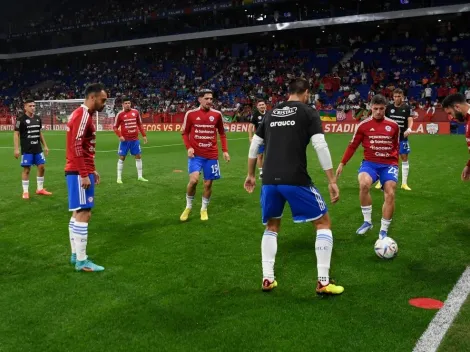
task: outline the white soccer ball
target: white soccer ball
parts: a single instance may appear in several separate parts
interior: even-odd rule
[[[394,258],[397,254],[398,252],[398,248],[397,244],[392,238],[388,237],[385,237],[387,238],[377,240],[374,246],[374,249],[377,256],[382,259],[390,259]]]

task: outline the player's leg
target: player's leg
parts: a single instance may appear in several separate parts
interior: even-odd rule
[[[398,181],[398,166],[391,166],[383,169],[380,174],[380,179],[384,186],[384,202],[382,210],[382,214],[381,227],[379,234],[379,238],[383,238],[387,237],[388,231],[390,225],[392,220],[395,207],[395,195],[396,185]]]
[[[122,184],[122,174],[123,170],[124,162],[128,153],[129,147],[129,145],[127,141],[120,141],[118,149],[118,155],[119,157],[117,165],[117,182],[118,184]]]
[[[81,187],[81,179],[80,175],[67,175],[67,183],[69,199],[69,210],[73,212],[72,218],[69,223],[73,221],[72,235],[74,243],[72,247],[72,253],[71,262],[73,262],[73,250],[76,254],[75,259],[75,269],[78,271],[94,272],[95,271],[103,271],[104,267],[97,265],[90,260],[87,255],[88,230],[88,226],[91,216],[91,210],[94,205],[94,174],[89,174],[91,184],[89,188],[85,189]]]
[[[259,178],[262,179],[263,171],[264,152],[265,148],[264,144],[260,146],[259,146],[257,158],[257,164],[259,172]]]
[[[362,214],[363,214],[363,224],[357,229],[356,234],[363,235],[373,228],[372,221],[372,199],[370,193],[370,189],[373,183],[377,182],[378,176],[373,163],[363,162],[359,171],[358,179],[359,185],[359,196]]]
[[[329,272],[333,245],[333,237],[331,229],[331,224],[326,203],[317,188],[313,186],[307,187],[301,186],[281,185],[279,188],[280,192],[290,205],[294,222],[297,223],[312,222],[316,230],[315,251],[317,259],[317,264],[318,278],[316,291],[320,294],[341,294],[345,289],[330,282]]]
[[[285,200],[281,193],[278,190],[278,186],[274,185],[266,185],[262,186],[260,198],[262,211],[262,223],[266,226],[261,243],[262,269],[263,273],[262,290],[265,291],[270,291],[278,286],[275,277],[274,269],[277,250],[277,239],[280,228],[282,215],[284,210]]]
[[[202,167],[204,175],[204,190],[202,198],[201,216],[201,220],[205,221],[209,219],[208,218],[207,208],[210,202],[212,191],[212,185],[214,180],[218,180],[221,176],[220,172],[220,168],[218,160],[206,159],[203,163]]]
[[[23,193],[22,198],[25,199],[29,199],[29,177],[31,169],[31,167],[33,164],[33,155],[31,154],[23,154],[21,157],[21,164],[20,164],[23,169],[22,174],[22,183]]]
[[[408,156],[411,151],[408,140],[404,141],[403,139],[400,143],[400,157],[402,161],[402,180],[401,189],[408,190],[406,191],[411,191],[411,189],[408,185],[407,180],[408,182],[409,168],[409,163]]]
[[[44,187],[45,165],[45,158],[43,153],[39,153],[41,154],[35,154],[34,157],[34,162],[37,166],[37,187],[36,194],[40,195],[44,195],[48,196],[53,194],[52,193],[47,191]]]
[[[76,252],[73,229],[75,224],[77,212],[73,211],[71,217],[69,221],[69,237],[71,249],[71,254],[70,263],[73,265],[77,264],[76,263]]]
[[[192,209],[192,205],[196,192],[196,188],[199,181],[200,174],[201,168],[202,170],[203,159],[196,156],[192,158],[188,158],[188,165],[189,181],[187,186],[186,197],[186,207],[180,217],[180,221],[187,221],[189,216]]]
[[[138,139],[137,141],[133,141],[131,147],[131,154],[135,156],[136,167],[138,176],[138,180],[144,182],[148,182],[148,180],[143,177],[143,169],[142,156],[141,158],[142,152],[140,142]]]

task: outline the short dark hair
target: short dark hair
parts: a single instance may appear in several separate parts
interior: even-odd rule
[[[198,98],[202,98],[203,97],[207,94],[213,94],[213,91],[209,89],[203,89],[199,90],[198,94]]]
[[[466,103],[466,100],[464,95],[459,93],[455,93],[457,94],[452,94],[448,96],[443,100],[442,105],[443,108],[447,108],[452,107],[456,104],[461,104]]]
[[[34,99],[33,99],[30,97],[26,98],[23,102],[23,105],[30,104],[28,103],[33,103],[35,102]]]
[[[256,105],[258,105],[260,103],[266,103],[264,99],[259,99],[256,101]]]
[[[132,99],[129,97],[124,96],[124,97],[121,98],[121,102],[123,103],[127,101],[131,102],[132,104]]]
[[[393,94],[399,94],[404,95],[404,91],[400,88],[396,88],[393,92]]]
[[[382,95],[378,94],[376,96],[375,94],[371,100],[370,105],[387,105],[388,103],[387,99]]]
[[[309,84],[307,80],[303,78],[294,78],[289,84],[288,90],[289,94],[296,94],[296,95],[305,93],[309,88]]]
[[[94,83],[87,86],[84,93],[85,95],[85,97],[87,97],[92,94],[97,94],[104,90],[105,90],[105,88],[103,84],[99,83]]]

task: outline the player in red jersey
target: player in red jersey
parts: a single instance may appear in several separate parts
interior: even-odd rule
[[[107,95],[102,84],[92,84],[85,89],[85,102],[71,114],[67,125],[66,148],[66,161],[65,172],[68,190],[69,210],[73,212],[69,225],[69,233],[72,253],[71,261],[77,271],[103,271],[104,267],[95,264],[87,257],[86,252],[88,233],[88,225],[91,215],[91,210],[94,205],[94,192],[95,184],[99,184],[101,178],[95,168],[95,156],[96,130],[93,121],[93,116],[96,112],[100,112],[104,109]]]
[[[181,221],[186,221],[191,211],[194,198],[201,171],[204,171],[204,190],[202,199],[201,216],[202,221],[208,220],[207,208],[211,197],[213,181],[221,177],[219,168],[218,155],[217,132],[219,133],[224,158],[227,163],[231,160],[228,151],[227,140],[223,123],[222,113],[211,108],[213,101],[213,93],[209,90],[201,90],[198,96],[198,100],[200,104],[199,108],[187,112],[185,116],[182,131],[183,138],[188,154],[188,162],[189,182],[187,186],[186,207],[180,218]]]
[[[443,100],[442,105],[446,113],[449,114],[459,121],[467,121],[466,130],[466,142],[470,153],[470,104],[466,102],[465,96],[462,94],[456,93],[458,94],[452,94],[448,96]],[[470,160],[469,160],[463,170],[460,178],[464,181],[470,181]]]
[[[119,158],[117,166],[117,183],[122,185],[122,173],[124,162],[128,153],[135,156],[136,166],[138,174],[138,180],[140,181],[147,182],[148,180],[143,177],[143,173],[141,153],[142,153],[139,138],[139,130],[143,137],[144,144],[147,144],[147,139],[146,135],[139,112],[135,109],[131,109],[131,100],[124,97],[122,106],[123,110],[116,115],[115,123],[113,128],[120,141],[118,152]]]
[[[382,213],[381,228],[379,234],[379,238],[384,239],[387,235],[389,226],[391,222],[395,206],[395,195],[396,185],[398,181],[398,167],[399,145],[400,128],[396,122],[385,117],[385,111],[387,104],[386,98],[380,95],[375,95],[371,101],[371,105],[372,117],[369,118],[358,124],[356,131],[344,154],[343,158],[336,172],[338,178],[342,172],[344,167],[354,154],[357,148],[362,144],[364,151],[364,159],[359,170],[358,178],[360,190],[359,196],[364,220],[363,225],[357,230],[357,234],[363,235],[372,228],[372,199],[370,193],[371,186],[378,180],[380,180],[384,194],[384,202]]]

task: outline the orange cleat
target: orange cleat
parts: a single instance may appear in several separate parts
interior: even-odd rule
[[[47,191],[46,189],[41,189],[43,190],[37,190],[36,193],[38,195],[43,195],[48,196],[52,195],[52,193]]]
[[[25,199],[29,199],[29,194],[30,193],[26,192],[24,194],[23,192],[22,198]]]

